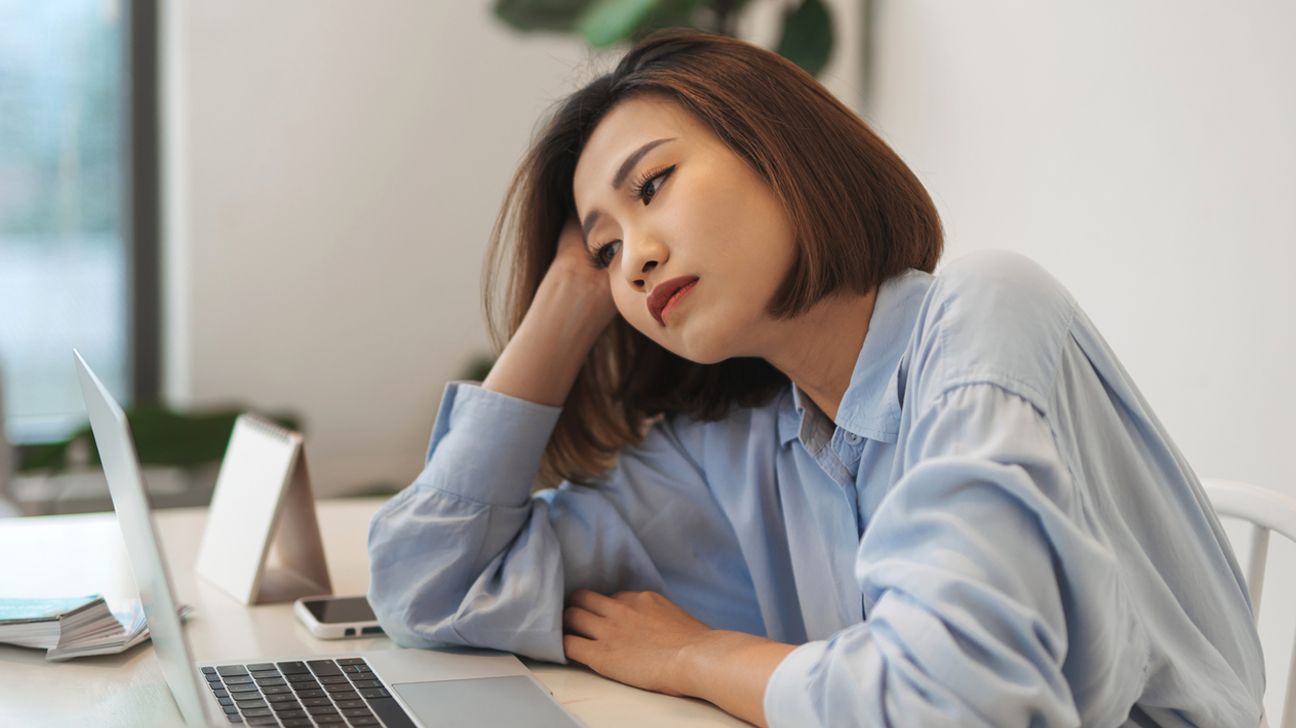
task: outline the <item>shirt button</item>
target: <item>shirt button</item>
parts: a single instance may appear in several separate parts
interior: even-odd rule
[[[859,436],[853,433],[847,433],[846,437],[847,441],[853,444],[857,443],[860,439]]]

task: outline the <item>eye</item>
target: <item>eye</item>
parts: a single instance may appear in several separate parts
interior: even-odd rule
[[[613,258],[615,257],[615,251],[613,246],[620,246],[620,240],[615,240],[600,246],[592,255],[596,267],[601,268],[606,268],[610,266]]]
[[[675,170],[675,164],[663,169],[650,170],[637,179],[633,188],[634,198],[643,200],[645,205],[649,204],[666,178]]]

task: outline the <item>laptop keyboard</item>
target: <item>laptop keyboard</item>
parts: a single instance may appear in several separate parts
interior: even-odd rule
[[[345,726],[386,726],[390,728],[413,728],[414,724],[361,658],[345,658],[201,667],[202,674],[232,724],[293,727],[319,726],[338,728]]]

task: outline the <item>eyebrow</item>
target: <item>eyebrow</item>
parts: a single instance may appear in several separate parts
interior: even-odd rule
[[[676,139],[672,137],[653,140],[646,143],[626,157],[611,181],[610,186],[615,191],[623,186],[629,174],[644,155],[659,145]],[[588,243],[588,234],[601,216],[602,212],[596,209],[589,213],[582,225],[582,237]]]

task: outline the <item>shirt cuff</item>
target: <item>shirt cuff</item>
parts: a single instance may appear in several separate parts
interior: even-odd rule
[[[766,724],[772,728],[779,726],[805,726],[818,724],[818,715],[814,707],[809,688],[810,674],[814,668],[825,656],[828,642],[824,639],[800,645],[786,656],[778,665],[767,683],[763,701]]]
[[[475,382],[453,381],[446,384],[427,453],[427,465],[419,481],[465,499],[490,505],[521,506],[529,499],[545,448],[561,413],[561,407],[540,404],[485,389]]]

